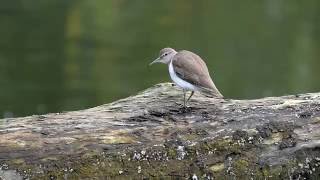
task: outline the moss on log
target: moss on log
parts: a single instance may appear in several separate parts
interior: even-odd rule
[[[147,178],[169,178],[220,179],[296,179],[300,178],[317,179],[320,175],[320,93],[315,93],[277,97],[270,97],[252,100],[228,100],[208,98],[198,93],[191,99],[188,110],[181,109],[182,92],[169,83],[157,85],[142,92],[137,95],[108,104],[85,110],[7,119],[0,119],[0,179],[97,179],[116,178],[121,179],[134,178],[138,179]]]

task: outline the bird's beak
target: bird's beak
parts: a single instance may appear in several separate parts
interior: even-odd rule
[[[158,58],[154,60],[154,61],[149,64],[149,65],[153,65],[152,64],[160,62],[160,61],[161,60],[159,56]]]

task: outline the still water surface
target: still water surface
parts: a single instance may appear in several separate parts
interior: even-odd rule
[[[210,0],[164,0],[160,1],[150,0],[133,1],[129,0],[69,0],[32,0],[28,1],[13,0],[0,2],[0,117],[20,116],[82,109],[107,103],[136,93],[157,83],[169,81],[167,66],[158,64],[152,67],[147,66],[157,56],[160,49],[167,46],[179,49],[187,49],[195,52],[205,59],[216,84],[225,97],[242,99],[320,91],[320,1],[316,0],[301,1],[297,0],[264,0],[258,1],[246,0],[240,1]]]

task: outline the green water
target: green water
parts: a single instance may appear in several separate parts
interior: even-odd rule
[[[320,0],[263,0],[259,1],[251,0],[236,1],[226,0],[141,0],[137,1],[125,0],[10,0],[0,2],[0,117],[20,116],[82,109],[99,105],[134,94],[157,83],[169,81],[167,67],[163,65],[147,66],[156,57],[160,49],[167,46],[179,49],[187,49],[195,52],[205,59],[217,86],[226,97],[241,99],[319,91],[320,63]]]

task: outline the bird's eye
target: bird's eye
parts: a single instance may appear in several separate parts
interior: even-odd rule
[[[167,54],[169,53],[165,53],[165,56],[169,55]]]

